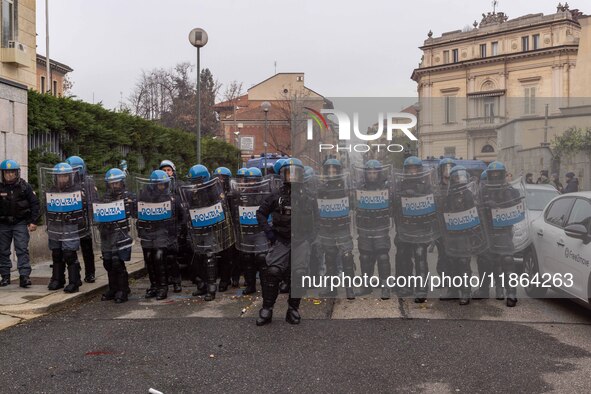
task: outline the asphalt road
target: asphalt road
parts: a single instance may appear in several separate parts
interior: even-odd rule
[[[0,332],[0,392],[67,392],[147,393],[150,387],[165,393],[190,392],[376,392],[588,392],[591,385],[591,313],[565,300],[525,300],[510,310],[494,300],[474,302],[466,307],[434,301],[423,307],[397,299],[385,303],[375,300],[305,302],[302,308],[304,319],[298,327],[283,322],[284,299],[278,306],[273,324],[257,328],[254,323],[258,299],[254,297],[236,297],[234,291],[209,304],[190,296],[190,288],[162,303],[140,298],[145,280],[134,283],[134,296],[127,304],[117,305],[94,299],[59,312]],[[372,319],[371,309],[395,309],[394,317]]]

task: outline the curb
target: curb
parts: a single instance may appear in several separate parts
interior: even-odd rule
[[[85,301],[95,296],[107,288],[108,284],[106,274],[97,278],[95,283],[84,283],[81,289],[85,289],[76,293],[68,294],[64,293],[61,289],[49,293],[42,297],[26,303],[11,306],[7,305],[0,307],[0,315],[4,315],[22,319],[23,320],[30,320],[43,315],[61,310],[73,304]],[[129,278],[133,279],[137,279],[147,274],[143,260],[140,260],[128,265]]]

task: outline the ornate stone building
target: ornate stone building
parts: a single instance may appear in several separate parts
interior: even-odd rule
[[[492,161],[503,147],[499,145],[498,132],[504,125],[517,120],[559,116],[562,108],[574,105],[573,99],[584,78],[590,77],[576,73],[577,63],[589,63],[589,57],[583,62],[579,50],[582,29],[578,19],[584,18],[580,11],[570,9],[568,5],[559,4],[555,13],[549,15],[531,14],[512,19],[503,13],[494,11],[483,15],[479,24],[476,20],[471,28],[448,32],[436,38],[431,31],[421,47],[423,55],[420,65],[412,72],[412,79],[417,82],[420,105],[419,119],[420,141],[419,153],[422,157],[431,156],[451,156]],[[533,144],[539,146],[543,132],[532,133],[531,142],[525,141],[522,147]],[[553,135],[546,135],[548,142]]]

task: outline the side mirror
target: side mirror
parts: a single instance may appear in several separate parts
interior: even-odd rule
[[[586,244],[589,242],[591,237],[589,235],[587,229],[584,225],[578,224],[574,224],[567,226],[564,230],[567,236],[581,240]]]

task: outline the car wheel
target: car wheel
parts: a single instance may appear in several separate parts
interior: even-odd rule
[[[525,289],[526,294],[531,297],[536,298],[540,298],[544,296],[547,292],[547,288],[538,286],[542,280],[539,271],[539,267],[537,257],[535,250],[532,245],[532,247],[526,249],[523,256],[524,272],[528,277],[531,281],[537,276],[538,285],[530,283]]]

